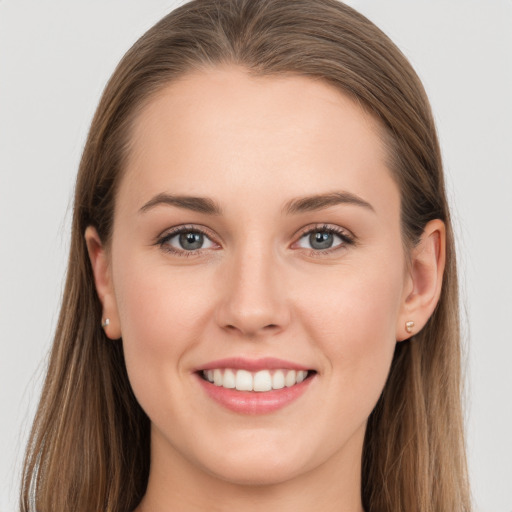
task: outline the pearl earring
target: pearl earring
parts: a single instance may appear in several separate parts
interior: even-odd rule
[[[407,332],[410,333],[414,332],[413,331],[414,325],[415,327],[415,322],[413,321],[409,321],[405,323],[405,327]]]
[[[104,328],[108,326],[109,326],[110,322],[110,319],[109,318],[105,318],[105,319],[101,324],[102,328]]]

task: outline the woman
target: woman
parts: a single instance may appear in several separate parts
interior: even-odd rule
[[[228,0],[195,0],[174,11],[146,33],[124,57],[107,86],[91,126],[77,181],[70,262],[62,309],[47,376],[26,459],[22,510],[128,511],[262,509],[298,510],[407,511],[469,510],[460,397],[460,361],[456,264],[438,143],[429,105],[419,80],[399,50],[368,20],[336,0]]]

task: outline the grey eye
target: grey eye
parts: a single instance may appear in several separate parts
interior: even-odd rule
[[[332,233],[322,232],[317,232],[309,235],[309,242],[312,248],[321,250],[330,248],[333,244],[334,239],[334,235]]]
[[[204,240],[204,235],[201,233],[197,233],[190,232],[186,233],[181,233],[179,236],[179,243],[181,247],[186,250],[195,250],[201,248]]]
[[[341,245],[346,242],[341,236],[329,230],[319,230],[317,229],[303,235],[298,242],[299,247],[306,248],[306,249],[323,250],[329,249],[335,246]]]
[[[172,233],[165,237],[163,243],[179,251],[191,251],[210,248],[215,245],[205,234],[198,231],[189,230]]]

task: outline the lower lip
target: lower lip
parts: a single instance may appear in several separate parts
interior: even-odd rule
[[[242,414],[254,415],[271,413],[281,409],[298,399],[308,388],[315,376],[308,377],[300,383],[290,387],[264,392],[257,392],[239,391],[232,389],[228,389],[221,386],[217,386],[205,380],[196,374],[198,380],[209,397],[219,404],[232,411]]]

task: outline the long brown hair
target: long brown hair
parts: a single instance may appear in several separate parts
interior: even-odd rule
[[[145,493],[149,472],[150,422],[132,393],[125,368],[121,341],[109,343],[101,328],[101,305],[97,297],[84,239],[85,227],[94,225],[104,243],[110,241],[115,198],[130,140],[130,128],[136,115],[156,91],[190,71],[223,64],[235,64],[258,76],[296,74],[326,81],[354,99],[379,120],[389,156],[389,167],[401,190],[402,233],[406,248],[415,245],[427,222],[437,218],[445,221],[447,232],[447,260],[440,303],[424,329],[407,342],[397,344],[389,378],[376,407],[369,418],[363,450],[362,501],[367,512],[466,512],[470,510],[461,407],[461,359],[456,262],[439,146],[429,103],[418,77],[397,47],[368,19],[336,0],[194,0],[173,11],[142,36],[123,58],[106,87],[92,123],[80,165],[76,187],[69,264],[62,307],[42,394],[27,450],[21,497],[21,511],[126,512],[136,507]]]

